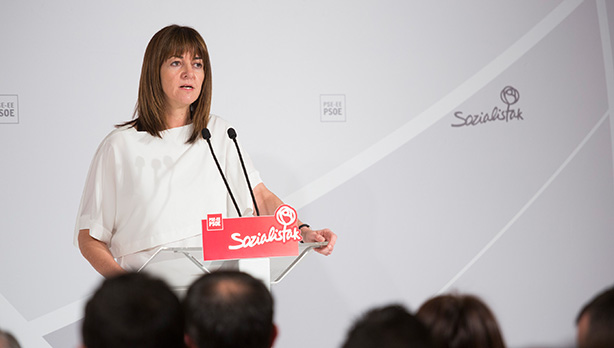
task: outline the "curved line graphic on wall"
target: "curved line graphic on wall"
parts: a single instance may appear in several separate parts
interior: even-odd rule
[[[525,54],[564,20],[581,4],[583,0],[569,0],[563,2],[517,41],[501,54],[466,81],[436,103],[390,134],[361,153],[343,163],[325,175],[287,196],[283,200],[287,202],[292,202],[294,208],[299,209],[311,203],[354,177],[408,142],[443,118],[487,84],[503,72]]]
[[[437,294],[442,294],[449,290],[452,285],[459,279],[504,235],[507,231],[531,206],[554,181],[586,144],[609,117],[610,112],[608,109],[606,112],[566,159],[548,179],[542,186],[527,202],[512,218],[474,257],[453,277],[439,290]]]
[[[611,37],[609,27],[606,5],[606,0],[598,0],[596,3],[597,9],[600,32],[602,45],[602,49],[604,57],[606,83],[606,87],[608,98],[609,109],[614,103],[614,59],[612,50]],[[614,123],[611,119],[610,126],[610,130],[611,134],[614,134]],[[612,145],[612,153],[614,157],[614,142]]]

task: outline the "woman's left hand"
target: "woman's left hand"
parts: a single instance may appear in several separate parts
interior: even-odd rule
[[[324,255],[330,255],[333,251],[335,243],[337,238],[336,234],[329,229],[313,230],[308,227],[304,227],[300,230],[303,237],[303,241],[307,243],[328,241],[328,245],[322,247],[316,248],[314,250]]]

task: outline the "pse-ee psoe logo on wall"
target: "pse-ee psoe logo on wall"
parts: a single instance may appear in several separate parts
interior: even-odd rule
[[[346,122],[346,102],[344,94],[328,94],[326,95],[320,95],[320,117],[321,122]]]
[[[0,124],[19,124],[18,101],[18,95],[0,95]]]
[[[498,121],[503,121],[507,122],[515,120],[524,120],[522,112],[520,108],[511,108],[520,100],[520,95],[518,90],[511,86],[506,86],[500,93],[500,100],[507,106],[502,109],[497,106],[494,107],[490,113],[486,112],[481,112],[478,114],[466,114],[461,111],[457,111],[453,114],[456,119],[456,122],[450,125],[453,127],[476,126],[482,124]]]

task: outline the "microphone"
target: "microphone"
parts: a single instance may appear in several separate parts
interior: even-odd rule
[[[249,191],[251,195],[254,206],[256,213],[257,216],[260,216],[259,210],[257,204],[253,191],[243,159],[236,139],[237,135],[235,130],[231,127],[227,131],[229,138],[232,139],[236,147],[245,178],[248,186]]]
[[[201,132],[202,137],[205,139],[208,144],[213,158],[226,187],[229,195],[234,205],[238,215],[240,217],[242,216],[240,210],[233,194],[216,156],[213,149],[212,145],[210,141],[211,135],[210,131],[205,127]]]

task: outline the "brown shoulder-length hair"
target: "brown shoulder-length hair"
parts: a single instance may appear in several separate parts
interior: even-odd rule
[[[197,100],[190,105],[190,116],[193,126],[193,131],[186,143],[194,143],[208,123],[210,115],[212,87],[211,66],[207,47],[205,41],[197,31],[190,27],[175,25],[170,25],[157,32],[150,41],[146,49],[144,56],[139,86],[138,97],[132,121],[127,122],[118,126],[131,125],[140,131],[145,131],[156,137],[161,137],[161,132],[168,128],[165,121],[164,115],[166,100],[161,81],[160,70],[163,63],[172,56],[180,56],[187,52],[202,58],[205,74],[200,94]]]
[[[425,302],[419,309],[416,315],[430,330],[436,348],[505,348],[504,340],[495,317],[487,305],[476,296],[470,295],[449,294],[437,296]]]

